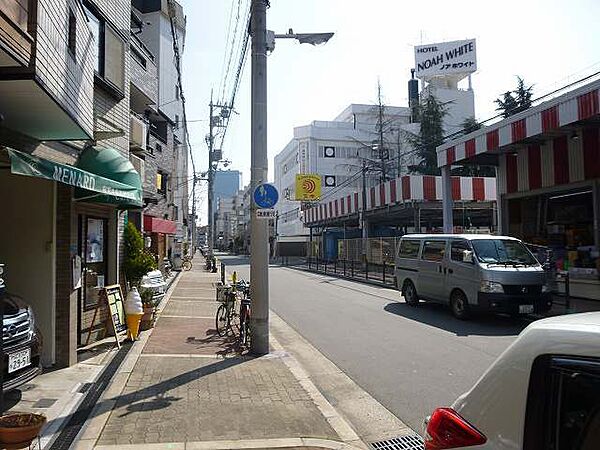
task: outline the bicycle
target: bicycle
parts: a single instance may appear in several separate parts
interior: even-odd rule
[[[182,257],[182,268],[184,271],[188,271],[192,269],[192,257],[188,255]]]
[[[220,337],[227,335],[230,329],[233,333],[232,322],[236,314],[235,310],[235,306],[238,294],[233,286],[225,286],[223,289],[223,297],[217,299],[222,303],[218,308],[215,319],[215,325],[217,333]]]
[[[251,326],[250,328],[251,312],[250,284],[242,280],[238,285],[243,296],[241,299],[239,314],[240,322],[239,326],[240,334],[239,342],[241,347],[250,348],[251,338]]]

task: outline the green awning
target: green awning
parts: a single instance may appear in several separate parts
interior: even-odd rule
[[[58,163],[36,157],[16,150],[7,149],[11,163],[11,170],[12,174],[37,177],[56,181],[76,187],[82,197],[89,198],[93,201],[99,201],[117,205],[125,208],[142,207],[141,190],[141,180],[132,165],[131,169],[137,176],[137,185],[121,182],[81,168]],[[125,181],[136,182],[135,176],[131,174],[121,179]]]
[[[106,148],[97,149],[92,147],[86,147],[79,157],[75,165],[78,168],[124,186],[127,186],[135,192],[135,196],[125,198],[113,192],[105,192],[107,195],[99,195],[90,192],[86,192],[85,188],[76,189],[75,198],[101,203],[116,204],[123,208],[124,207],[134,208],[143,207],[142,196],[142,184],[140,175],[129,160],[118,151],[116,149]]]

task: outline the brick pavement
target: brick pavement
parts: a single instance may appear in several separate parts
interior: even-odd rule
[[[214,329],[214,312],[217,306],[214,284],[219,278],[200,270],[201,264],[194,264],[198,269],[183,273],[135,364],[97,440],[96,445],[122,447],[127,444],[196,443],[210,441],[273,439],[314,438],[337,442],[341,439],[315,402],[314,397],[289,369],[289,355],[282,350],[257,358],[239,354],[233,337],[219,338]],[[326,448],[318,445],[286,445],[285,448]]]

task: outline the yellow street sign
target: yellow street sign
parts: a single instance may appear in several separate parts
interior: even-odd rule
[[[321,176],[314,174],[297,174],[296,179],[295,200],[300,201],[318,201],[321,196]]]

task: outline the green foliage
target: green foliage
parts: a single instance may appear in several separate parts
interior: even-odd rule
[[[124,246],[125,252],[124,271],[128,281],[133,285],[138,286],[143,276],[148,272],[157,268],[156,260],[153,255],[145,250],[143,237],[132,222],[128,222],[124,234]]]
[[[524,81],[521,77],[517,76],[517,86],[515,90],[505,92],[502,96],[495,100],[495,103],[499,106],[495,109],[500,112],[503,117],[506,118],[523,111],[529,108],[532,104],[533,86],[526,86]]]
[[[462,122],[461,126],[464,134],[466,135],[471,133],[477,130],[482,128],[483,125],[476,120],[475,117],[468,117]]]
[[[410,134],[407,139],[415,149],[421,160],[419,164],[412,167],[412,171],[424,175],[440,175],[440,170],[437,165],[437,157],[436,148],[443,143],[444,139],[443,121],[448,109],[431,94],[423,98],[418,108],[418,114],[420,118],[420,130],[418,134]]]

